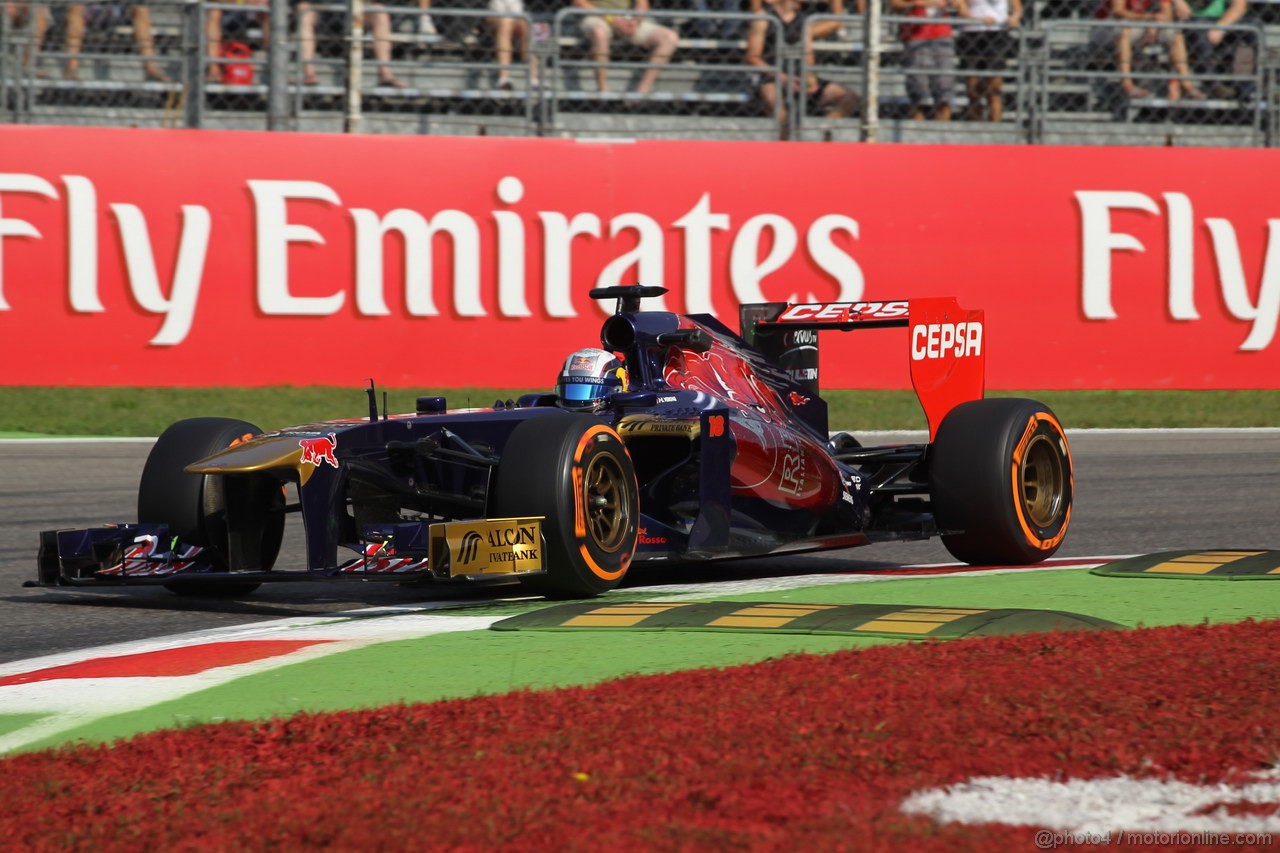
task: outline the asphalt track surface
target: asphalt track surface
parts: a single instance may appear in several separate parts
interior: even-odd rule
[[[252,598],[234,602],[195,600],[148,588],[97,593],[21,588],[33,576],[40,529],[87,526],[135,518],[136,483],[150,445],[124,442],[37,443],[0,441],[0,663],[119,642],[296,616],[317,616],[371,606],[402,605],[461,595],[476,597],[475,588],[404,588],[391,584],[351,584],[295,583],[263,586]],[[1243,431],[1071,432],[1076,474],[1076,504],[1071,529],[1058,557],[1089,557],[1196,548],[1280,549],[1280,429]],[[633,587],[693,580],[726,580],[773,575],[860,572],[905,564],[952,561],[939,540],[891,543],[814,555],[732,561],[676,570],[641,567],[628,580]]]

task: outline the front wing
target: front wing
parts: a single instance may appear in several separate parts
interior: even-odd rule
[[[541,517],[528,518],[486,519],[433,523],[413,522],[366,528],[352,558],[335,566],[311,570],[227,571],[212,550],[183,542],[171,535],[167,525],[130,523],[83,529],[41,531],[37,586],[97,586],[163,584],[195,579],[208,584],[328,579],[339,580],[384,580],[405,583],[427,580],[469,580],[545,574],[545,543]]]

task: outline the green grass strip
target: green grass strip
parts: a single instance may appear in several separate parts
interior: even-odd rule
[[[20,714],[5,713],[0,715],[0,737],[16,732],[37,721],[46,718],[47,714],[34,713]]]
[[[700,634],[654,633],[619,637],[605,646],[595,634],[478,631],[454,633],[380,644],[262,673],[131,713],[104,718],[28,746],[21,751],[44,748],[72,740],[103,742],[147,731],[221,721],[288,716],[301,711],[333,711],[573,685],[591,684],[619,676],[748,663],[803,651],[821,653],[895,641],[821,636]]]
[[[27,435],[155,436],[175,420],[202,415],[242,418],[265,429],[368,414],[367,397],[361,388],[280,387],[272,388],[0,388],[0,433]],[[1025,396],[1047,402],[1068,428],[1114,427],[1121,428],[1230,427],[1280,426],[1280,391],[1041,391],[993,392],[988,396]],[[907,391],[826,391],[831,425],[856,431],[879,429],[923,429],[926,425],[914,393]],[[498,399],[514,399],[530,389],[387,389],[391,412],[413,412],[416,396],[446,396],[451,407],[488,406]]]
[[[894,642],[886,639],[786,634],[696,632],[636,632],[632,633],[480,631],[438,635],[377,645],[261,673],[136,712],[105,718],[28,747],[33,750],[72,740],[107,741],[146,731],[234,719],[260,719],[306,711],[331,711],[571,685],[585,685],[620,676],[749,663],[801,652],[823,653]],[[853,604],[872,603],[992,608],[1050,608],[1070,611],[1134,626],[1237,622],[1249,618],[1280,618],[1280,585],[1194,584],[1158,579],[1135,583],[1095,576],[1082,569],[976,576],[954,575],[835,585],[725,597],[740,601]]]

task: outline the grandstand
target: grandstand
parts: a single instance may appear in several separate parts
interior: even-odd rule
[[[631,138],[789,139],[854,141],[1271,146],[1280,142],[1280,6],[1255,1],[1247,20],[1229,29],[1246,31],[1257,48],[1237,53],[1231,66],[1193,76],[1209,97],[1199,100],[1162,98],[1174,76],[1157,42],[1137,50],[1132,75],[1155,95],[1125,97],[1112,50],[1099,50],[1090,33],[1122,24],[1092,19],[1092,6],[1032,0],[1017,35],[1017,51],[1001,73],[1005,81],[1005,113],[1000,121],[916,121],[909,118],[900,27],[906,20],[877,10],[867,15],[811,15],[806,26],[833,19],[840,25],[833,37],[815,41],[811,59],[797,45],[786,44],[770,18],[775,72],[814,73],[858,91],[869,106],[860,117],[825,118],[798,103],[768,116],[755,91],[760,69],[746,64],[744,39],[696,37],[708,18],[740,33],[755,16],[748,13],[716,14],[659,6],[647,14],[681,34],[678,50],[647,96],[630,91],[646,63],[645,51],[615,44],[608,68],[610,90],[597,93],[592,62],[580,33],[581,9],[531,6],[521,18],[533,35],[529,60],[513,64],[511,88],[499,88],[490,14],[469,0],[457,9],[440,0],[430,10],[435,32],[422,33],[417,6],[362,7],[354,16],[349,4],[312,3],[319,16],[314,83],[304,83],[298,29],[284,0],[274,7],[205,2],[149,3],[159,79],[147,72],[127,7],[106,3],[85,5],[86,33],[78,52],[67,43],[68,16],[75,7],[61,0],[50,0],[35,14],[0,15],[0,121],[19,123],[339,131],[374,133]],[[372,56],[371,9],[390,16],[391,69],[404,88],[379,85]],[[223,11],[222,45],[229,53],[209,56],[206,23],[212,10]],[[956,85],[957,120],[965,113],[965,86]],[[65,79],[67,61],[78,59],[76,79]],[[1195,24],[1155,24],[1151,28],[1194,29]]]

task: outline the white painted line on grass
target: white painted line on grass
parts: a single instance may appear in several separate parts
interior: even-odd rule
[[[1242,784],[1193,784],[1172,780],[1117,777],[1058,781],[1040,778],[982,777],[959,785],[917,792],[903,801],[902,812],[928,816],[942,823],[984,824],[989,823],[1043,827],[1072,835],[1096,836],[1090,840],[1064,838],[1055,843],[1041,843],[1045,833],[1037,834],[1037,846],[1044,850],[1070,844],[1153,846],[1236,844],[1270,845],[1275,839],[1260,840],[1148,839],[1135,838],[1125,841],[1123,833],[1280,833],[1280,811],[1269,814],[1231,814],[1232,805],[1280,803],[1280,783],[1261,776],[1258,781]]]
[[[975,577],[1049,571],[1062,571],[1092,568],[1120,557],[1072,559],[1068,566],[1048,563],[1033,567],[1008,568],[929,574],[899,574],[892,571],[842,574],[830,573],[732,581],[648,586],[634,590],[632,597],[638,594],[675,594],[670,600],[701,599],[723,594],[731,595],[793,590],[799,588],[857,583]],[[951,566],[955,564],[935,564],[906,567],[902,568],[919,569]],[[628,590],[611,592],[610,597],[622,597]]]
[[[91,659],[166,650],[207,643],[257,639],[350,639],[384,635],[390,640],[422,635],[413,633],[427,627],[426,633],[439,632],[444,624],[463,625],[475,619],[475,626],[448,630],[481,630],[503,616],[444,615],[446,611],[475,606],[495,606],[518,601],[537,602],[538,596],[513,596],[496,599],[456,599],[361,608],[310,617],[291,617],[227,627],[219,627],[105,645],[0,664],[0,677],[83,662]],[[981,576],[1057,570],[1085,569],[1132,555],[1071,558],[1053,558],[1038,566],[1027,568],[1007,568],[932,574],[897,574],[892,572],[830,573],[729,581],[648,586],[615,590],[600,600],[673,594],[692,599],[854,583]],[[928,569],[956,567],[955,563],[935,563],[900,567],[906,569]],[[0,712],[5,711],[0,698]]]
[[[30,675],[88,661],[125,657],[218,643],[252,641],[319,641],[315,645],[245,663],[216,666],[195,674],[175,676],[75,677],[64,672],[48,672],[44,677],[0,687],[0,714],[44,714],[49,715],[0,737],[0,755],[75,729],[103,716],[129,712],[261,672],[374,644],[444,633],[484,630],[507,615],[448,615],[448,611],[462,607],[538,600],[528,595],[502,599],[456,600],[372,607],[307,618],[289,618],[156,637],[0,664],[0,677]],[[1036,571],[1080,569],[1105,562],[1110,558],[1054,558],[1053,562],[1029,568],[996,569],[935,574],[864,573],[808,575],[778,578],[656,586],[616,591],[600,599],[605,603],[612,599],[671,595],[671,600],[696,600],[719,596],[878,581],[977,576]],[[955,564],[902,567],[920,569],[959,567]]]
[[[375,618],[343,619],[285,620],[126,643],[5,665],[9,675],[36,673],[49,667],[218,642],[256,640],[304,640],[323,641],[297,650],[244,663],[213,667],[191,675],[170,676],[60,677],[54,672],[46,679],[0,686],[0,713],[48,715],[0,738],[0,755],[111,715],[134,711],[269,670],[393,640],[415,638],[444,633],[483,630],[503,616],[445,616],[418,613]]]

